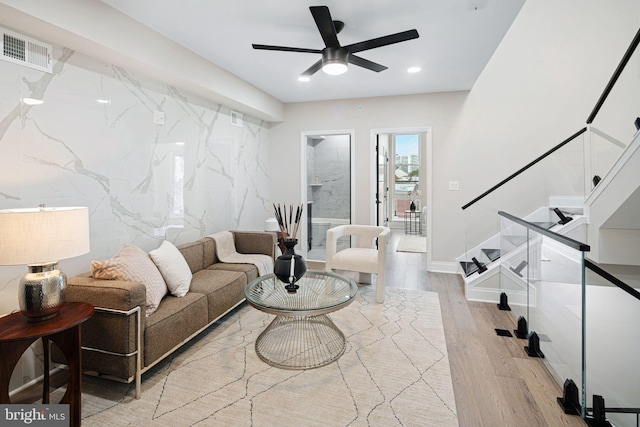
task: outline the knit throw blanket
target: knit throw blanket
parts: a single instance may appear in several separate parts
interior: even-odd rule
[[[219,260],[224,263],[229,263],[252,264],[256,266],[260,276],[262,276],[273,272],[273,261],[270,256],[262,254],[241,254],[236,251],[235,244],[232,233],[228,231],[222,231],[209,236],[216,242],[216,251]]]

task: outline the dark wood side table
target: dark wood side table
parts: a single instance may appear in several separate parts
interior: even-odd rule
[[[81,324],[91,317],[94,312],[94,308],[91,304],[79,302],[66,302],[61,308],[57,317],[41,322],[30,322],[19,312],[0,318],[0,403],[7,404],[11,403],[9,396],[9,385],[12,373],[19,359],[29,346],[38,339],[42,337],[45,357],[43,393],[43,403],[49,403],[49,340],[55,343],[66,357],[69,373],[67,389],[60,402],[70,404],[70,426],[81,426],[81,382],[82,374],[81,351]]]

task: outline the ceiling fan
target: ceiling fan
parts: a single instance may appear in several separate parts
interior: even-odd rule
[[[413,29],[344,46],[340,45],[337,35],[344,27],[343,21],[333,21],[327,6],[311,6],[310,10],[326,47],[322,49],[312,49],[256,44],[252,44],[253,49],[322,54],[322,58],[302,73],[302,77],[309,77],[321,69],[328,74],[337,75],[346,72],[348,68],[348,63],[378,72],[388,69],[387,67],[355,55],[356,53],[417,38],[419,37],[417,30]]]

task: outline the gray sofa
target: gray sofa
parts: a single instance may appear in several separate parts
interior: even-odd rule
[[[68,279],[65,300],[70,301],[82,301],[94,304],[97,313],[82,326],[82,354],[83,370],[87,373],[127,382],[136,381],[136,399],[140,396],[141,375],[150,368],[226,314],[244,301],[244,289],[248,282],[258,277],[258,269],[252,264],[229,264],[220,262],[216,256],[215,241],[207,237],[197,241],[177,246],[187,262],[193,275],[189,291],[184,297],[178,298],[169,294],[163,298],[157,310],[146,318],[144,312],[146,294],[144,285],[134,282],[96,279],[87,273]],[[265,254],[275,258],[276,239],[275,233],[233,231],[237,253]],[[53,361],[65,363],[58,353]]]

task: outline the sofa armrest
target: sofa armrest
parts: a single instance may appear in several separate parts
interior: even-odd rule
[[[247,254],[264,254],[269,256],[275,260],[276,254],[276,248],[277,238],[276,233],[272,232],[240,231],[232,231],[234,238],[236,250],[238,253]]]
[[[65,289],[65,300],[69,301],[86,302],[98,307],[127,311],[139,306],[143,309],[146,305],[146,289],[144,285],[140,283],[118,280],[110,280],[98,279],[85,275],[81,275],[67,279],[67,286]]]
[[[68,279],[65,291],[65,300],[88,302],[96,307],[96,313],[82,325],[83,363],[83,370],[123,379],[129,382],[132,378],[136,378],[136,396],[140,395],[139,379],[141,367],[139,357],[144,349],[141,337],[145,329],[146,319],[144,312],[146,301],[146,290],[143,284],[129,281],[94,279],[87,273]],[[55,356],[54,361],[61,363]]]

